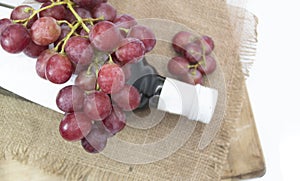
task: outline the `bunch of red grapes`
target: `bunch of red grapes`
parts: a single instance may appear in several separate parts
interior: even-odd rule
[[[66,113],[60,123],[59,132],[66,141],[80,141],[84,149],[91,153],[99,153],[105,148],[108,138],[120,132],[126,126],[126,116],[125,112],[134,110],[139,106],[141,98],[136,88],[126,83],[130,76],[130,65],[141,61],[145,55],[153,49],[156,43],[155,34],[148,28],[138,24],[132,16],[125,14],[118,15],[116,9],[104,0],[36,0],[42,3],[41,7],[37,10],[27,5],[21,5],[13,9],[10,19],[0,19],[0,35],[1,45],[4,50],[13,54],[22,52],[29,57],[36,58],[36,71],[39,76],[55,84],[64,84],[76,73],[75,85],[65,87],[59,91],[56,101],[58,108]]]
[[[211,37],[207,36],[202,36],[200,37],[196,36],[189,32],[181,31],[174,36],[172,42],[173,48],[180,56],[175,57],[171,59],[168,63],[168,71],[182,81],[192,84],[203,84],[203,79],[204,75],[212,74],[216,69],[216,61],[212,55],[212,51],[214,50],[214,42]]]

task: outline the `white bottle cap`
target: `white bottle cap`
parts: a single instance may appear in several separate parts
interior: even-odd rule
[[[192,85],[170,78],[166,78],[160,95],[158,105],[158,109],[167,112],[179,115],[182,115],[190,119],[190,120],[199,121],[203,123],[208,124],[211,120],[214,112],[218,97],[218,91],[214,89],[205,87],[198,84],[196,85]]]

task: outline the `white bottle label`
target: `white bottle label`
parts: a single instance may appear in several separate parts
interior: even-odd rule
[[[203,123],[208,124],[211,120],[214,112],[218,97],[218,91],[214,89],[205,87],[198,84],[196,85],[192,85],[170,78],[166,78],[165,82],[162,89],[159,99],[158,105],[158,109],[167,112],[179,115],[182,115],[190,119],[190,120],[199,121]]]

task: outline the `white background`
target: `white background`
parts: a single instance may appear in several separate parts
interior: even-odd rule
[[[253,181],[292,181],[299,180],[300,146],[300,121],[298,116],[300,112],[300,106],[298,105],[300,101],[300,70],[299,66],[300,38],[300,28],[299,24],[300,10],[300,6],[297,0],[249,0],[247,7],[250,11],[257,15],[259,20],[258,31],[258,46],[256,60],[251,72],[250,78],[248,78],[247,83],[250,98],[267,165],[267,173],[263,178],[255,179]],[[12,4],[17,4],[23,0],[16,0],[12,1],[6,0],[0,2],[8,2]],[[3,18],[4,12],[2,8],[0,10],[0,18]]]
[[[300,146],[300,121],[299,117],[300,109],[299,103],[300,99],[300,91],[299,56],[300,28],[299,24],[300,10],[299,1],[295,0],[264,0],[249,0],[247,7],[250,11],[257,15],[259,19],[258,32],[258,47],[256,61],[252,70],[251,75],[247,82],[250,97],[266,161],[267,167],[267,172],[264,177],[256,180],[263,181],[275,181],[279,180],[290,181],[294,181],[299,180]]]

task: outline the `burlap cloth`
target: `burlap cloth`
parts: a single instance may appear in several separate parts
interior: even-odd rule
[[[15,96],[2,90],[0,96],[0,159],[4,159],[9,156],[23,163],[36,166],[49,173],[61,175],[67,180],[198,180],[220,180],[224,163],[225,163],[235,122],[239,120],[242,105],[245,74],[250,63],[255,52],[254,45],[256,41],[255,35],[255,19],[243,9],[230,6],[223,0],[191,0],[187,1],[175,0],[155,1],[147,0],[143,1],[133,0],[109,0],[120,12],[129,13],[138,18],[157,18],[171,20],[185,25],[199,34],[206,34],[214,38],[216,46],[215,53],[224,75],[226,94],[221,96],[226,96],[225,113],[222,118],[221,127],[211,144],[203,150],[198,149],[199,139],[206,127],[199,123],[195,125],[195,129],[185,144],[167,158],[152,163],[136,164],[120,163],[101,154],[95,155],[87,154],[81,147],[79,143],[67,143],[60,136],[58,130],[59,121],[62,115]],[[154,129],[146,130],[138,130],[128,127],[120,134],[125,140],[140,144],[147,142],[154,142],[168,134],[174,127],[174,116],[167,114],[164,119]],[[160,42],[153,53],[171,52],[170,48],[165,48]],[[160,62],[151,61],[152,64],[160,64]],[[241,58],[247,63],[241,63]],[[116,147],[116,152],[122,150]],[[241,64],[245,66],[243,70]]]

